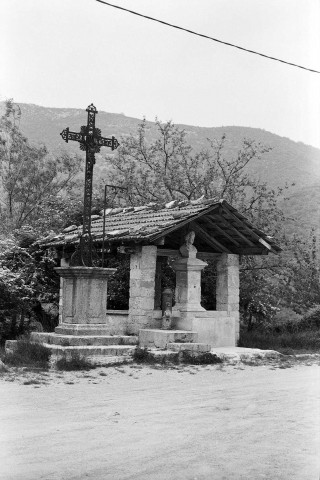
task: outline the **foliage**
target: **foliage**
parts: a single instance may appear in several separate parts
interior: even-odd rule
[[[309,330],[320,331],[320,306],[318,305],[309,310],[303,315],[297,316],[298,319],[290,319],[280,324],[276,322],[273,327],[273,331],[278,333],[287,332],[297,333],[298,332],[304,332]]]
[[[107,302],[108,309],[115,310],[128,310],[129,306],[129,290],[130,268],[130,261],[129,256],[121,255],[116,256],[112,255],[108,255],[105,262],[105,267],[110,268],[117,268],[116,272],[108,279]]]
[[[151,352],[146,348],[142,348],[138,346],[137,346],[134,351],[133,354],[133,360],[139,363],[155,363],[155,359]]]
[[[313,231],[303,239],[294,236],[288,245],[288,249],[291,255],[287,255],[285,268],[280,272],[279,277],[280,281],[279,296],[284,304],[288,306],[298,313],[304,313],[309,309],[316,305],[320,305],[320,261],[319,254],[320,250],[317,237]]]
[[[238,346],[249,348],[255,348],[275,350],[284,354],[291,354],[296,351],[309,352],[317,352],[320,348],[320,336],[313,331],[305,331],[293,332],[285,331],[281,333],[277,333],[273,331],[267,331],[262,329],[248,331],[246,330],[241,330]]]
[[[44,232],[51,228],[60,228],[62,224],[61,219],[65,214],[65,203],[72,195],[72,190],[75,186],[75,178],[81,167],[79,157],[63,154],[56,158],[49,154],[45,146],[38,146],[30,145],[26,137],[24,137],[19,128],[21,113],[19,106],[8,100],[5,113],[0,119],[0,169],[1,173],[0,194],[0,217],[5,231],[10,232],[14,229],[18,229],[30,223],[39,232]]]
[[[71,357],[64,356],[57,360],[56,365],[57,370],[64,371],[90,370],[96,368],[96,366],[91,364],[86,358],[87,357],[82,356],[77,352],[72,352]]]
[[[163,202],[175,199],[186,200],[196,199],[203,195],[207,198],[223,198],[251,218],[255,218],[258,227],[264,227],[268,222],[269,228],[271,219],[280,221],[281,212],[277,207],[277,199],[283,190],[268,189],[267,185],[247,172],[248,165],[258,160],[269,148],[246,138],[235,156],[231,156],[226,147],[226,139],[225,135],[218,141],[208,139],[207,148],[195,153],[191,146],[187,143],[185,131],[177,127],[171,121],[163,123],[157,120],[156,125],[158,138],[150,143],[147,138],[147,124],[145,120],[139,125],[137,136],[131,135],[123,138],[116,154],[108,157],[113,169],[113,182],[127,189],[118,193],[118,198],[122,199],[131,204],[144,204],[152,201]]]
[[[49,349],[40,344],[35,343],[31,343],[29,339],[26,337],[17,340],[16,346],[13,353],[6,353],[3,359],[4,363],[9,365],[16,366],[27,366],[37,368],[48,368],[48,364],[51,354]]]
[[[216,280],[217,276],[216,265],[216,261],[207,258],[206,262],[208,265],[204,269],[201,275],[201,306],[207,310],[216,310],[216,299],[214,293],[216,290]]]
[[[13,236],[5,238],[0,238],[0,336],[3,340],[9,338],[14,338],[28,330],[30,323],[37,319],[37,311],[41,302],[49,303],[54,302],[58,303],[59,283],[59,277],[53,270],[56,265],[56,261],[52,252],[40,250],[36,245],[25,247],[19,246],[24,244],[34,238],[31,230],[24,231],[22,228],[17,239]]]
[[[320,305],[317,305],[304,314],[301,321],[301,325],[306,329],[320,329]]]
[[[195,365],[207,365],[218,364],[223,363],[221,359],[215,354],[210,353],[212,352],[199,353],[195,353],[191,354],[191,353],[183,349],[182,354],[182,362],[185,363]]]

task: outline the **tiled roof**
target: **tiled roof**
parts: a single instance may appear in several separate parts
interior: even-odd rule
[[[229,214],[234,217],[238,228],[242,226],[245,235],[252,239],[258,237],[271,246],[270,250],[279,251],[280,249],[269,236],[254,227],[235,209],[223,200],[210,199],[206,200],[201,198],[194,201],[174,201],[161,205],[153,203],[144,206],[136,207],[106,209],[105,214],[105,242],[123,244],[131,242],[139,243],[150,242],[175,230],[190,222],[207,214],[219,214],[222,207]],[[44,247],[56,247],[75,244],[79,242],[79,236],[82,232],[82,227],[72,226],[67,228],[59,235],[46,237],[41,243]],[[100,216],[92,216],[91,232],[94,242],[102,243],[103,233],[103,210]],[[227,226],[220,225],[219,230],[228,230]],[[230,239],[230,232],[225,234]],[[237,227],[231,227],[234,231]]]

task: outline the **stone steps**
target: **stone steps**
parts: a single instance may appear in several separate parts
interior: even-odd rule
[[[197,343],[198,333],[184,330],[167,330],[145,329],[139,330],[139,344],[140,348],[146,348],[152,352],[153,357],[162,361],[165,360],[178,360],[183,350],[192,356],[197,356],[201,354],[210,352],[212,347],[208,343]]]
[[[84,335],[95,336],[110,336],[110,328],[108,325],[100,324],[59,324],[55,329],[55,333],[61,335],[69,335],[80,336]]]
[[[170,343],[167,345],[167,349],[171,351],[178,352],[186,351],[192,353],[207,353],[211,351],[211,345],[202,343]]]
[[[64,356],[69,357],[76,353],[82,357],[103,356],[132,356],[134,352],[136,347],[132,345],[119,345],[97,346],[68,346],[54,345],[46,343],[43,343],[43,346],[50,349],[51,353],[60,357]]]
[[[179,343],[179,344],[186,343],[194,343],[197,341],[198,335],[196,332],[181,330],[171,330],[149,329],[140,329],[139,332],[139,346],[142,348],[154,348],[167,349],[168,344]]]
[[[121,345],[137,345],[138,340],[138,336],[114,335],[64,335],[55,333],[33,332],[31,335],[31,341],[39,343],[44,343],[52,345],[59,345],[64,347],[73,346],[98,346]]]

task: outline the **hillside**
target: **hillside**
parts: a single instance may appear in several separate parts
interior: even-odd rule
[[[242,138],[248,138],[267,146],[272,147],[270,151],[264,154],[261,159],[254,162],[248,169],[250,173],[257,175],[271,187],[282,186],[286,183],[290,184],[295,183],[295,187],[292,187],[285,208],[289,216],[293,219],[290,223],[290,231],[301,230],[313,225],[320,233],[319,216],[320,176],[320,150],[311,146],[282,137],[261,129],[232,126],[206,128],[187,125],[178,125],[186,130],[188,141],[196,151],[208,146],[208,139],[219,139],[225,132],[226,136],[226,155],[231,155],[237,152],[241,146]],[[79,147],[76,142],[70,142],[67,146],[59,134],[66,127],[78,132],[81,126],[86,124],[87,116],[85,110],[42,107],[30,104],[20,104],[22,113],[21,122],[21,129],[31,142],[44,143],[51,151],[56,152],[63,150],[80,153]],[[115,114],[100,111],[97,116],[96,125],[101,129],[104,136],[115,135],[121,143],[121,136],[136,132],[140,119],[128,117],[122,114]],[[95,175],[107,174],[108,167],[104,159],[103,154],[98,157]],[[156,134],[154,123],[148,121],[148,136],[153,139]],[[0,114],[4,107],[3,102],[0,106]],[[105,148],[105,153],[109,153]]]

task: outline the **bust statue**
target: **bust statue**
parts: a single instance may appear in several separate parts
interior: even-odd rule
[[[195,246],[193,244],[195,237],[195,233],[194,231],[190,231],[185,237],[185,242],[180,248],[180,252],[183,257],[196,258],[197,250]]]

